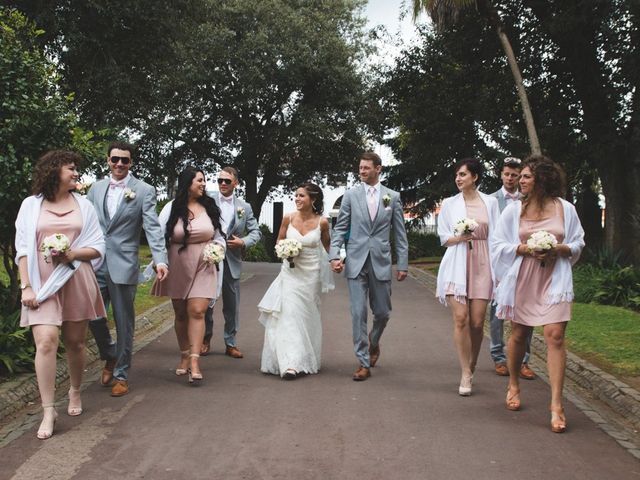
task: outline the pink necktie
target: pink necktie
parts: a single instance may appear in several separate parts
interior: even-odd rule
[[[372,221],[374,220],[377,212],[376,191],[374,187],[369,187],[367,200],[370,217]]]

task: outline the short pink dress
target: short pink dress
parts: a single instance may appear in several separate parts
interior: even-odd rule
[[[174,228],[168,253],[170,272],[166,279],[161,283],[156,279],[152,288],[152,294],[158,296],[167,296],[173,299],[202,298],[214,298],[217,288],[217,272],[215,266],[206,264],[203,259],[203,248],[214,239],[214,227],[207,213],[203,212],[189,222],[190,234],[186,248],[180,250],[184,236],[184,232],[182,220],[178,220]]]
[[[466,279],[468,299],[481,299],[488,300],[492,299],[493,287],[491,275],[490,258],[488,242],[489,219],[486,204],[479,198],[472,203],[465,203],[467,217],[476,220],[478,226],[472,235],[472,241],[473,249],[468,249],[467,258],[467,275]],[[450,287],[446,294],[449,295],[454,295],[453,287]]]
[[[547,259],[543,268],[541,261],[529,256],[525,256],[522,261],[517,280],[515,297],[514,322],[528,326],[536,326],[569,321],[571,317],[571,302],[564,302],[548,305],[545,301],[551,282],[556,259]],[[564,228],[563,211],[560,202],[556,202],[556,214],[552,217],[537,221],[520,219],[519,235],[521,242],[526,243],[527,239],[536,231],[544,230],[554,235],[560,244],[564,241]]]
[[[53,295],[40,304],[38,308],[29,310],[28,316],[22,315],[20,325],[24,327],[36,325],[51,325],[60,326],[63,321],[78,321],[89,320],[101,317],[106,317],[106,313],[99,287],[90,261],[83,261],[64,286]],[[58,233],[65,234],[72,243],[82,230],[83,222],[80,209],[77,205],[73,210],[60,214],[51,211],[45,208],[41,208],[36,231],[37,245],[41,245],[46,237]],[[42,286],[52,273],[56,264],[46,262],[42,253],[38,252],[38,266]]]

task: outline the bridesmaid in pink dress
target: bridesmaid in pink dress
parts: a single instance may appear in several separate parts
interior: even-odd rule
[[[22,292],[22,305],[21,326],[31,326],[36,346],[35,368],[43,409],[43,419],[37,433],[39,440],[51,437],[57,416],[54,406],[55,396],[56,364],[59,331],[61,328],[65,345],[70,378],[69,403],[67,412],[71,417],[82,414],[80,391],[85,355],[85,342],[88,320],[107,315],[91,263],[92,259],[99,259],[104,252],[104,241],[94,209],[87,200],[71,193],[75,191],[78,174],[76,167],[81,159],[77,154],[65,151],[50,151],[38,160],[33,173],[33,197],[29,197],[24,201],[16,222],[16,245]],[[64,253],[46,260],[38,248],[45,238],[54,234],[65,234],[72,245],[80,237],[78,244]],[[67,264],[72,273],[71,277],[50,296],[42,299],[43,288],[59,264]],[[28,223],[38,222],[31,231]]]
[[[571,304],[573,293],[571,273],[571,264],[576,261],[584,245],[584,234],[574,207],[560,198],[564,195],[565,174],[556,163],[544,156],[532,156],[525,160],[519,181],[524,200],[510,205],[501,220],[496,239],[497,253],[515,249],[515,260],[505,252],[501,261],[511,262],[517,270],[512,307],[503,309],[507,317],[512,318],[512,332],[508,342],[509,355],[508,366],[510,374],[506,402],[507,410],[520,410],[519,370],[524,355],[526,339],[534,326],[542,326],[547,347],[547,363],[551,393],[551,431],[558,433],[565,432],[567,423],[562,405],[562,395],[566,358],[565,341],[565,331],[567,323],[571,318]],[[532,234],[542,229],[554,235],[558,242],[557,246],[544,253],[528,250],[527,241]],[[508,245],[508,234],[502,232],[516,231],[517,226],[517,245]],[[499,286],[497,294],[499,308],[509,305]],[[517,266],[518,257],[522,257],[519,270]],[[506,279],[505,286],[511,283]]]
[[[206,245],[214,241],[226,249],[226,244],[220,228],[220,211],[212,198],[206,195],[206,182],[203,170],[187,167],[179,176],[176,197],[171,203],[166,205],[160,216],[161,224],[165,230],[171,274],[162,282],[156,281],[152,288],[152,295],[171,297],[175,316],[175,330],[181,353],[181,360],[175,371],[176,375],[188,375],[189,383],[194,385],[200,382],[203,378],[199,365],[200,347],[203,342],[205,328],[204,315],[211,300],[217,296],[218,275],[222,273],[222,268],[207,264],[203,259],[203,251]],[[166,225],[163,221],[166,216],[167,211],[170,211]]]
[[[438,223],[438,233],[442,243],[447,249],[438,273],[438,297],[451,308],[454,322],[454,340],[462,373],[458,393],[464,397],[472,394],[472,381],[483,337],[483,327],[487,305],[492,298],[493,290],[492,273],[488,239],[490,231],[494,226],[499,214],[499,209],[495,198],[479,192],[476,185],[482,173],[482,167],[477,159],[461,159],[456,165],[456,174],[455,181],[460,193],[443,201],[442,207]],[[476,220],[478,226],[472,234],[455,236],[453,225],[464,217]]]

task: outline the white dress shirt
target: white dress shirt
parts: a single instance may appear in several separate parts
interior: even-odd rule
[[[227,229],[233,219],[235,214],[234,209],[234,198],[233,194],[228,197],[223,196],[220,192],[219,197],[219,205],[221,212],[221,228],[225,235],[228,233]]]
[[[119,181],[114,179],[113,177],[110,177],[110,186],[107,191],[107,207],[109,214],[110,218],[113,218],[124,195],[124,191],[128,184],[130,178],[130,174],[128,174],[124,179]],[[114,182],[123,186],[121,187],[111,185]]]

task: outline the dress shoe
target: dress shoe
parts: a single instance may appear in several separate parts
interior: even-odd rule
[[[111,360],[107,360],[101,374],[100,382],[102,386],[109,386],[112,384],[113,376],[113,372],[115,367],[116,361],[115,359]]]
[[[532,380],[536,378],[536,375],[528,365],[527,363],[523,363],[521,366],[520,372],[519,374],[520,378],[526,379],[528,380]]]
[[[509,372],[507,366],[503,363],[499,363],[495,365],[495,373],[500,376],[509,376]]]
[[[243,358],[243,355],[236,346],[228,346],[227,344],[225,354],[233,358]]]
[[[358,369],[353,375],[353,377],[352,377],[354,381],[363,381],[370,377],[371,376],[369,368],[363,367],[362,366],[358,368]]]
[[[284,373],[282,378],[286,380],[293,380],[297,378],[298,374],[298,372],[294,369],[289,368],[291,369],[286,369]]]
[[[124,396],[129,393],[128,383],[126,380],[116,379],[115,380],[112,387],[111,396],[116,397]]]
[[[211,347],[210,342],[207,342],[203,343],[200,349],[200,355],[202,356],[206,356],[210,354],[211,352]]]
[[[371,338],[369,334],[369,345],[370,365],[371,367],[375,367],[380,355],[380,348],[379,343],[377,346],[373,347],[371,343]]]

